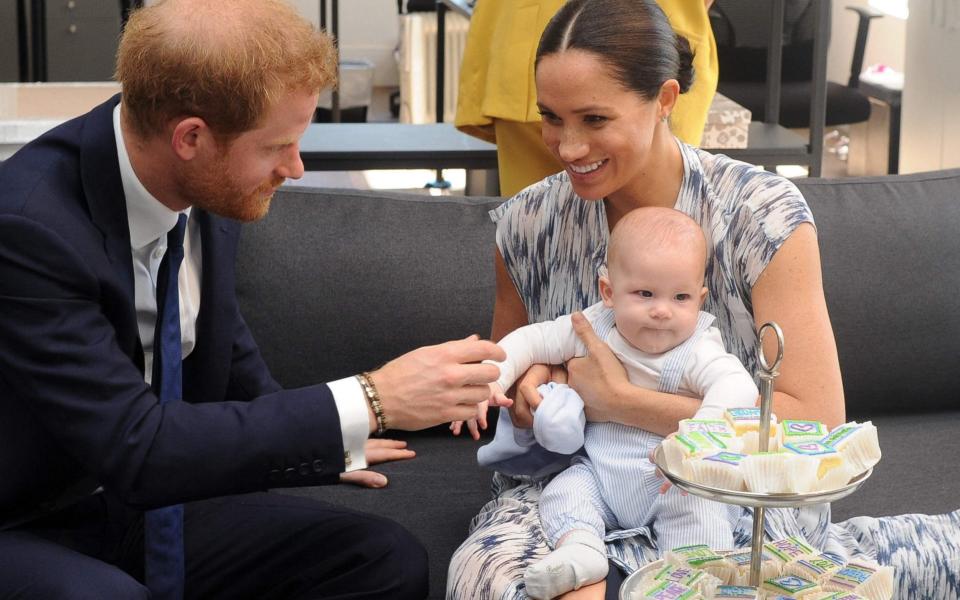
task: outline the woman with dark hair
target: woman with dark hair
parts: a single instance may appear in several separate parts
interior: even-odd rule
[[[471,20],[460,73],[455,124],[462,131],[497,145],[500,193],[509,197],[531,184],[560,170],[562,166],[540,141],[541,119],[537,111],[533,63],[537,44],[547,23],[563,4],[565,0],[477,0]],[[717,85],[718,73],[717,51],[707,12],[713,0],[656,0],[667,16],[674,30],[688,38],[696,54],[697,81],[691,90],[683,95],[671,116],[671,129],[678,138],[693,145],[699,144]]]
[[[598,302],[597,273],[604,263],[609,232],[625,213],[642,206],[671,206],[691,216],[703,229],[709,246],[704,310],[714,315],[728,349],[753,373],[758,367],[757,327],[768,321],[778,322],[788,343],[773,402],[779,418],[820,420],[831,428],[845,421],[844,399],[836,347],[823,292],[816,230],[807,204],[793,183],[756,167],[688,146],[674,137],[667,122],[679,96],[694,77],[689,46],[672,31],[663,13],[652,0],[570,0],[546,26],[536,57],[537,104],[543,117],[543,141],[565,169],[527,188],[491,213],[497,224],[497,290],[492,337],[495,341],[524,324],[547,321]],[[831,525],[829,505],[767,511],[766,535],[776,539],[800,534],[818,548],[844,557],[863,556],[896,567],[899,598],[956,598],[960,592],[956,569],[960,556],[960,511],[940,516],[910,515],[880,519],[862,517]],[[538,501],[544,481],[494,475],[494,497],[472,522],[470,535],[453,556],[448,575],[448,598],[524,598],[523,571],[550,552],[539,520]],[[583,397],[589,421],[614,421],[667,436],[696,411],[698,400],[631,386],[613,353],[581,321],[578,331],[589,355],[569,362],[565,370],[543,366],[532,367],[517,385],[510,417],[514,426],[530,428],[538,401],[537,386],[551,380],[567,381]],[[625,538],[614,531],[606,537],[608,557],[624,573],[657,558],[656,540],[642,532]],[[735,508],[734,545],[745,548],[750,542],[752,519],[749,509]],[[604,597],[603,581],[563,597]],[[616,597],[617,583],[605,589]],[[611,582],[619,569],[609,569]]]

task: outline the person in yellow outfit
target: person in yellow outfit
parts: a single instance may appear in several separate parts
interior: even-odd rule
[[[534,60],[539,39],[547,23],[563,4],[565,0],[478,0],[473,14],[460,73],[458,103],[455,124],[461,131],[497,144],[499,172],[500,195],[510,196],[562,168],[542,142],[534,76]],[[656,0],[676,32],[687,38],[694,52],[694,82],[690,90],[681,96],[670,118],[671,129],[678,138],[691,145],[699,145],[710,105],[716,90],[718,75],[717,50],[707,13],[712,0]]]

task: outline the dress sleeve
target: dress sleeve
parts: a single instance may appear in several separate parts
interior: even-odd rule
[[[552,228],[549,216],[552,212],[550,198],[555,196],[553,181],[556,176],[551,176],[524,189],[489,213],[491,218],[496,224],[496,244],[503,258],[507,271],[527,309],[528,319],[532,312],[531,307],[538,305],[543,290],[548,279],[547,274],[550,261],[548,255],[548,238]]]
[[[735,238],[733,246],[734,258],[734,268],[740,273],[740,279],[748,289],[752,287],[777,251],[798,226],[804,223],[813,223],[813,216],[805,200],[795,185],[787,179],[744,165],[745,168],[731,170],[730,176],[737,177],[740,201],[736,206],[737,213],[733,231]]]

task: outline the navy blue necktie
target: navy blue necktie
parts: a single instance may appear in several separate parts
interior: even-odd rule
[[[182,400],[182,360],[178,284],[178,271],[184,255],[183,243],[187,219],[186,215],[179,214],[177,225],[167,234],[167,250],[160,264],[157,283],[157,321],[153,345],[154,349],[151,386],[161,404]],[[183,596],[185,574],[183,544],[183,505],[175,505],[147,511],[145,515],[145,582],[152,595],[153,600],[180,600]]]

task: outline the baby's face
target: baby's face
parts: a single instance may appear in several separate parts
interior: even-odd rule
[[[615,264],[609,265],[609,285],[607,293],[601,288],[605,304],[613,310],[618,331],[631,345],[648,354],[659,354],[674,348],[692,335],[696,327],[699,310],[706,292],[703,282],[704,267],[702,257],[678,248],[658,248],[639,250],[630,249],[619,254]]]

